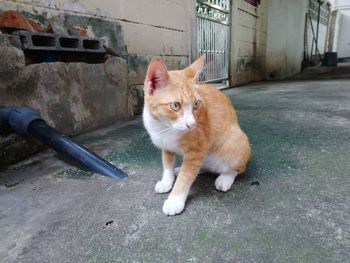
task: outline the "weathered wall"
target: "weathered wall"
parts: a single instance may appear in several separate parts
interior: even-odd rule
[[[338,55],[339,58],[350,58],[350,31],[349,33],[350,25],[350,11],[342,11],[341,14],[341,19],[339,25],[339,32],[337,36],[337,43],[336,43]]]
[[[129,120],[132,114],[129,99],[129,91],[127,85],[127,65],[124,59],[117,57],[111,58],[102,64],[72,63],[44,63],[25,66],[24,52],[16,47],[20,46],[18,37],[1,34],[0,39],[0,106],[30,106],[39,111],[44,119],[52,126],[69,135],[75,135],[113,124],[118,120]],[[39,149],[38,144],[33,141],[23,140],[14,134],[4,137],[0,135],[0,166],[18,160]]]
[[[329,33],[327,43],[327,51],[332,52],[336,52],[337,50],[338,41],[340,28],[339,26],[341,19],[342,14],[339,11],[335,10],[331,12],[331,14],[329,28]]]
[[[269,1],[268,10],[267,39],[266,71],[266,78],[271,79],[282,79],[297,73],[300,72],[303,55],[305,16],[307,9],[307,2],[304,0],[295,0],[291,1],[285,0],[275,0]]]
[[[6,5],[6,9],[19,9],[38,16],[48,17],[62,13],[73,13],[76,15],[101,18],[107,20],[118,21],[121,25],[124,32],[124,40],[128,53],[129,85],[133,85],[142,84],[144,79],[146,67],[150,59],[155,56],[162,56],[170,68],[177,68],[186,66],[188,62],[189,46],[189,35],[188,31],[189,27],[189,12],[194,11],[194,0],[189,0],[185,1],[179,0],[111,0],[100,1],[88,0],[81,1],[65,0],[55,0],[51,1],[45,0],[5,0],[2,6]],[[189,8],[192,4],[193,8]]]
[[[234,85],[239,85],[245,83],[252,82],[264,79],[265,75],[266,54],[267,16],[267,8],[268,6],[267,1],[261,1],[261,4],[256,7],[242,0],[234,0],[232,8],[231,47],[231,80]]]
[[[125,41],[128,50],[129,84],[134,85],[143,84],[146,71],[149,61],[155,56],[161,56],[165,61],[169,68],[174,69],[182,68],[186,66],[188,62],[189,52],[189,12],[194,9],[189,8],[189,4],[194,1],[168,0],[169,1],[159,0],[152,1],[146,0],[120,0],[121,15],[115,19],[121,20],[123,26]]]

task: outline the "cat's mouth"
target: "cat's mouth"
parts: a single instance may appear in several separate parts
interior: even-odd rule
[[[186,126],[187,127],[181,126],[173,126],[174,130],[175,130],[182,133],[186,133],[191,131],[195,129],[196,127],[196,125],[188,127]]]

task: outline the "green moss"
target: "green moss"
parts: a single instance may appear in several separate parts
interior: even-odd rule
[[[156,149],[152,144],[149,137],[144,129],[141,125],[132,125],[121,129],[116,133],[108,135],[115,137],[117,141],[119,137],[120,138],[129,138],[125,141],[117,148],[112,150],[107,156],[107,160],[117,163],[126,163],[135,168],[156,167],[161,164],[161,154],[160,150]]]
[[[126,55],[126,49],[124,43],[124,39],[122,30],[121,26],[118,22],[114,21],[108,21],[103,19],[91,17],[73,15],[69,14],[65,14],[65,18],[64,22],[67,27],[75,25],[81,25],[85,27],[90,26],[92,31],[97,38],[103,37],[107,37],[109,41],[109,48],[113,49],[116,52],[123,57],[127,56]]]
[[[40,13],[36,10],[33,7],[32,12],[30,12],[25,10],[21,10],[20,13],[27,18],[28,18],[37,22],[42,25],[47,25],[48,23],[48,19],[47,14],[46,12]]]
[[[86,180],[91,179],[94,175],[94,173],[81,170],[77,169],[68,169],[58,173],[53,176],[55,178],[62,178],[73,179]]]

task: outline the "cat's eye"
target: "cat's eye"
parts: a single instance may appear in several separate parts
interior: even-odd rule
[[[172,102],[170,103],[170,107],[173,111],[177,111],[180,110],[181,106],[182,105],[178,102]]]
[[[193,106],[194,109],[199,109],[199,108],[201,104],[201,102],[202,101],[199,100],[195,101],[195,102]]]

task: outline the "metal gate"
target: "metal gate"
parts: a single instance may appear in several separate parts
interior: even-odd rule
[[[200,82],[204,83],[227,82],[229,78],[229,63],[230,29],[230,0],[197,0],[196,4],[197,22],[197,45],[198,55],[200,56],[204,54],[206,55],[206,65],[199,79]]]

